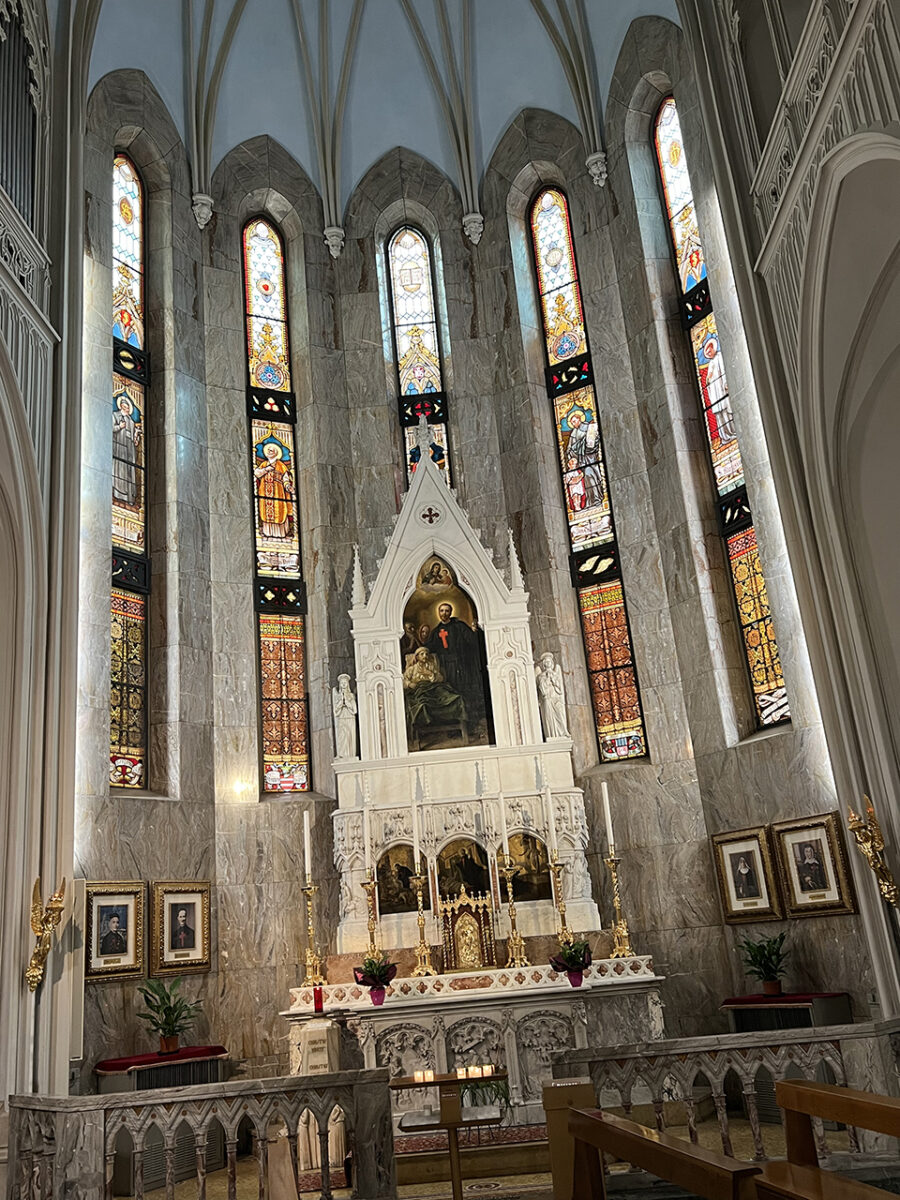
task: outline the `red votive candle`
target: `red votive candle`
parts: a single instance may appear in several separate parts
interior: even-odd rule
[[[324,1009],[324,991],[322,985],[316,985],[313,987],[314,1005],[314,1013],[322,1013]]]

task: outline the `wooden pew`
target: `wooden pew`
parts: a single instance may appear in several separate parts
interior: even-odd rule
[[[569,1129],[575,1143],[573,1200],[606,1200],[604,1173],[599,1151],[604,1151],[685,1189],[693,1195],[715,1200],[756,1200],[754,1182],[760,1171],[760,1165],[741,1162],[600,1110],[572,1110],[569,1115]]]
[[[758,1200],[881,1200],[889,1194],[883,1190],[819,1168],[816,1152],[811,1118],[816,1117],[893,1136],[900,1137],[900,1100],[837,1086],[793,1079],[776,1083],[776,1100],[784,1112],[787,1162],[768,1162],[756,1183]]]

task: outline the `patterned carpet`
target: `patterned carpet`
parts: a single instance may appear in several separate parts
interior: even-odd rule
[[[460,1149],[537,1142],[546,1140],[546,1126],[541,1124],[518,1126],[489,1126],[459,1131],[459,1143]],[[425,1152],[445,1149],[447,1145],[447,1136],[444,1131],[430,1134],[399,1134],[395,1136],[395,1153],[399,1155]]]

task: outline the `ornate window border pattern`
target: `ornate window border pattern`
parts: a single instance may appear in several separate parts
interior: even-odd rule
[[[110,786],[138,789],[147,788],[147,621],[150,584],[150,564],[147,540],[147,405],[150,365],[146,345],[145,304],[145,269],[146,191],[136,166],[125,154],[115,154],[112,179],[113,264],[112,316],[112,450],[110,738]]]
[[[561,188],[543,186],[533,199],[529,211],[532,258],[544,334],[546,388],[553,412],[570,543],[570,569],[578,597],[592,702],[601,758],[605,762],[647,757],[648,746],[626,606],[595,386],[567,200]]]
[[[674,96],[665,97],[652,124],[653,145],[676,274],[682,321],[688,335],[701,407],[720,530],[724,542],[758,728],[767,728],[791,721],[791,715],[744,476],[742,458],[734,425],[704,253]]]
[[[431,449],[432,460],[443,470],[445,481],[450,485],[451,477],[447,422],[447,403],[440,332],[435,298],[437,294],[432,248],[426,234],[414,224],[402,223],[387,237],[384,247],[388,300],[397,384],[399,418],[404,437],[407,477],[410,481],[421,453],[416,440],[416,428],[421,416],[425,416],[434,433]]]
[[[258,215],[245,222],[241,237],[246,346],[249,481],[253,512],[254,582],[260,698],[261,782],[265,794],[311,790],[306,659],[306,627],[307,599],[302,573],[298,485],[296,461],[296,402],[292,387],[283,235],[266,215]]]

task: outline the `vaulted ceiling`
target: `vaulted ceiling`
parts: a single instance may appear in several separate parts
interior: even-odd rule
[[[326,197],[326,218],[338,223],[349,193],[371,165],[392,147],[403,145],[439,165],[461,190],[466,205],[477,208],[477,182],[507,126],[524,106],[547,108],[572,120],[583,132],[588,152],[602,148],[602,117],[611,75],[627,27],[634,18],[651,12],[677,21],[676,0],[152,0],[151,4],[104,0],[91,60],[90,87],[113,69],[128,67],[145,71],[169,109],[191,156],[195,191],[206,191],[215,166],[234,145],[263,132],[272,136],[296,157]]]

